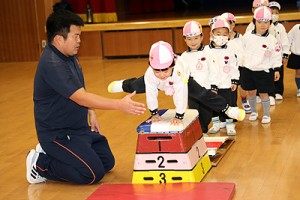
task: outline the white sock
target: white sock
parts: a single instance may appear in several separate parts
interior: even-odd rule
[[[109,84],[108,88],[108,92],[113,93],[123,92],[123,87],[122,89],[123,84],[123,80],[118,80],[120,81],[114,81]]]

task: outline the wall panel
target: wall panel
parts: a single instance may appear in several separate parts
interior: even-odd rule
[[[38,50],[37,36],[36,15],[34,3],[34,0],[10,0],[8,1],[0,1],[0,22],[1,26],[0,33],[0,43],[1,41],[0,50],[0,62],[9,62],[28,61],[32,61],[37,60],[39,55]]]
[[[125,56],[144,55],[148,55],[151,45],[155,42],[162,40],[168,42],[173,46],[172,35],[172,29],[161,29],[157,30],[144,30],[122,31],[110,31],[102,33],[103,45],[103,57],[112,56]]]

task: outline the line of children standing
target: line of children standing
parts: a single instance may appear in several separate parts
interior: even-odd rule
[[[214,30],[219,22],[214,26],[217,21],[222,21],[227,20],[229,24],[233,24],[233,27],[227,27],[226,23],[220,28],[224,28],[228,30],[227,35],[218,34],[215,38],[213,34],[210,43],[217,46],[207,46],[206,48],[202,45],[203,35],[201,27],[198,23],[193,21],[186,23],[183,30],[183,34],[188,50],[181,55],[184,61],[188,63],[190,68],[190,74],[199,85],[203,86],[208,90],[214,90],[219,89],[220,85],[227,81],[220,81],[222,77],[220,73],[216,73],[216,68],[220,71],[220,66],[216,61],[224,62],[226,70],[222,66],[223,72],[229,69],[226,55],[223,59],[213,59],[216,54],[211,53],[211,47],[222,47],[226,45],[231,30],[231,34],[228,51],[233,51],[236,57],[241,57],[235,60],[235,70],[231,70],[230,76],[234,74],[240,74],[236,70],[237,66],[241,66],[241,86],[249,92],[249,96],[248,113],[250,107],[252,113],[249,118],[250,122],[256,120],[258,116],[256,108],[256,102],[253,101],[253,91],[258,90],[263,100],[263,107],[264,113],[262,119],[262,123],[270,123],[270,102],[268,94],[272,92],[272,84],[269,80],[265,85],[256,78],[259,73],[261,77],[277,81],[280,76],[278,72],[280,68],[278,65],[278,54],[281,54],[281,50],[282,46],[279,46],[276,40],[270,39],[270,26],[276,26],[270,23],[273,16],[270,9],[263,5],[268,1],[259,1],[264,3],[256,8],[264,7],[264,15],[260,16],[259,12],[254,10],[253,30],[247,35],[246,39],[242,39],[242,35],[233,31],[235,20],[233,15],[228,15],[231,13],[226,13],[221,16],[214,17],[210,22]],[[190,108],[196,108],[201,111],[199,116],[203,132],[207,131],[212,109],[204,104],[200,105],[198,100],[194,101],[193,98],[188,98],[188,103]],[[139,82],[143,82],[145,77],[141,77],[128,82],[129,79],[122,81],[114,81],[109,87],[110,92],[120,91],[131,92],[135,86],[131,83],[141,79]],[[267,42],[268,45],[257,43],[262,46],[263,50],[254,53],[259,53],[255,57],[253,53],[249,53],[254,50],[248,42],[254,39],[253,35],[263,38],[261,42]],[[223,125],[218,121],[213,119],[213,127],[209,132],[214,133],[218,131]],[[231,77],[230,80],[233,84],[225,89],[236,90],[238,79],[238,75],[236,79]],[[259,24],[267,22],[270,24],[265,32],[261,33],[261,29]],[[234,123],[233,128],[227,127],[227,134],[235,135]],[[236,98],[231,97],[226,100],[232,105],[236,105]],[[253,60],[257,60],[258,56],[263,59],[258,63],[254,63]],[[240,49],[241,41],[243,41],[243,51]],[[258,5],[257,0],[254,0],[253,4]],[[238,55],[238,52],[243,52],[243,55]],[[218,122],[220,126],[214,126]],[[247,98],[244,103],[247,105]],[[275,57],[275,62],[271,61]],[[220,76],[216,79],[211,78]],[[213,80],[219,81],[214,83]],[[268,91],[266,95],[264,91]],[[222,44],[219,46],[216,43]],[[218,57],[221,54],[217,53]],[[213,60],[216,62],[209,62]],[[245,111],[248,109],[244,107]],[[216,128],[216,131],[212,130]]]
[[[211,26],[211,43],[205,47],[202,43],[203,35],[201,26],[198,22],[192,21],[186,23],[183,29],[183,36],[187,46],[187,51],[183,52],[181,56],[188,64],[191,72],[191,76],[202,86],[209,90],[213,91],[224,97],[231,106],[237,106],[236,102],[236,98],[232,98],[232,93],[235,94],[239,77],[239,73],[237,69],[237,64],[234,53],[231,49],[227,47],[227,43],[229,34],[229,24],[227,24],[226,20],[217,16],[210,21]],[[228,118],[224,113],[218,113],[214,112],[214,116],[211,120],[212,110],[205,105],[204,105],[190,98],[189,101],[189,108],[196,108],[199,112],[199,118],[203,132],[216,133],[222,128],[226,128],[227,134],[231,136],[236,134],[235,126],[232,118]],[[214,125],[208,130],[208,126],[212,119]]]
[[[255,34],[260,35],[256,32],[259,27],[257,27],[256,20],[259,25],[263,21],[270,24],[267,31],[260,34],[265,35],[262,37],[268,36],[270,30],[273,30],[275,35],[277,36],[277,41],[270,39],[272,44],[272,49],[268,47],[261,52],[258,53],[258,56],[263,57],[263,59],[269,60],[270,63],[263,63],[262,71],[266,71],[270,70],[266,74],[262,73],[262,81],[265,78],[269,79],[268,84],[259,83],[259,80],[251,80],[244,78],[248,76],[248,72],[245,73],[244,67],[239,69],[244,72],[244,76],[240,78],[246,80],[240,80],[244,83],[242,84],[250,93],[250,99],[252,106],[249,105],[246,98],[242,98],[242,102],[248,107],[244,107],[244,109],[253,113],[250,115],[249,120],[253,121],[257,119],[258,115],[256,108],[256,102],[257,101],[253,102],[253,91],[258,91],[262,99],[263,108],[264,112],[261,123],[270,123],[271,120],[270,115],[270,101],[268,95],[263,92],[267,90],[270,94],[274,92],[273,87],[273,82],[278,83],[280,76],[281,66],[278,66],[278,62],[279,54],[285,59],[288,54],[288,48],[285,41],[284,35],[285,29],[281,29],[281,25],[278,26],[278,21],[273,24],[269,22],[273,19],[277,17],[273,14],[269,15],[271,10],[265,7],[267,10],[262,18],[260,15],[260,12],[255,12],[255,8],[253,9],[254,13],[253,27]],[[240,64],[238,61],[238,65],[244,65],[245,63],[241,64],[242,60],[245,62],[244,56],[250,51],[244,51],[246,53],[242,55],[238,55],[238,52],[243,52],[240,48],[243,40],[243,47],[248,48],[244,46],[249,42],[254,42],[250,40],[253,39],[246,38],[244,41],[240,34],[234,32],[233,29],[235,20],[233,15],[230,13],[224,13],[221,17],[225,18],[229,24],[233,24],[233,27],[228,30],[232,31],[231,40],[228,46],[234,49],[234,51],[237,57],[240,57]],[[217,118],[213,118],[213,125],[209,132],[214,133],[218,131],[222,126]],[[265,5],[268,5],[268,1],[259,1],[255,0],[253,3],[254,7],[258,8]],[[254,71],[258,70],[255,65],[261,65],[262,63],[247,63],[245,69],[250,69]],[[273,3],[271,1],[271,8],[273,8],[276,15],[277,10],[278,4],[277,2]],[[212,25],[221,18],[218,16],[211,19],[209,24]],[[247,56],[248,62],[257,58],[254,56]],[[236,104],[236,100],[233,95],[231,101],[232,105]],[[276,94],[277,99],[283,99],[280,96],[280,92]],[[255,76],[261,73],[253,72],[254,76]],[[206,52],[206,55],[213,55],[210,53]],[[270,19],[264,16],[271,16],[271,19]],[[270,29],[271,24],[274,29]],[[270,61],[274,59],[273,64]],[[276,29],[276,26],[280,27]],[[272,38],[271,36],[266,38]],[[240,38],[235,40],[234,38]],[[282,49],[284,53],[281,53]],[[273,72],[274,69],[277,72]],[[272,6],[275,5],[274,8]],[[280,41],[284,41],[280,43]],[[259,84],[255,86],[255,84]]]

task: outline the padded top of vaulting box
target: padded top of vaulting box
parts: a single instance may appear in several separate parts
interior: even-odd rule
[[[156,133],[180,133],[184,131],[192,122],[198,118],[198,111],[195,109],[187,109],[185,113],[184,117],[182,121],[183,123],[179,125],[173,125],[169,122],[171,118],[175,117],[176,112],[175,109],[169,109],[167,110],[159,110],[158,112],[162,119],[161,121],[157,122],[147,122],[151,117],[142,123],[137,127],[137,131],[139,134]]]

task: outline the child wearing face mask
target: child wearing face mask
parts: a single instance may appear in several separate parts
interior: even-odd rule
[[[231,32],[230,33],[230,39],[228,43],[228,45],[232,48],[233,48],[235,54],[237,58],[237,60],[239,60],[241,56],[240,54],[242,46],[242,34],[234,30],[236,21],[235,17],[232,13],[226,12],[221,15],[221,17],[225,18],[229,24]],[[241,98],[241,100],[242,106],[246,113],[250,113],[251,111],[251,109],[247,99],[247,93],[243,88],[238,86],[238,89],[232,92],[232,101],[233,105],[237,105],[237,92],[238,90]],[[239,70],[240,72],[240,66],[238,62]]]
[[[230,28],[228,22],[223,17],[219,17],[215,23],[213,23],[211,30],[211,40],[210,44],[205,47],[205,51],[208,56],[209,63],[215,64],[208,67],[212,70],[212,68],[218,68],[213,70],[216,74],[211,79],[211,90],[224,97],[231,106],[237,103],[232,103],[231,93],[237,89],[237,85],[239,80],[239,72],[237,62],[233,48],[231,48],[227,45],[230,35]],[[211,128],[209,129],[209,133],[214,133],[218,132],[222,128],[226,127],[227,135],[236,135],[235,125],[232,119],[228,117],[221,113],[214,113],[212,120],[213,124]]]
[[[243,53],[242,66],[244,66],[241,71],[241,86],[248,91],[248,98],[251,109],[251,113],[249,119],[251,121],[256,121],[258,117],[258,112],[256,106],[256,94],[258,91],[261,100],[263,111],[263,116],[260,123],[266,124],[271,122],[270,111],[270,101],[268,93],[272,92],[274,89],[274,81],[276,81],[280,78],[279,70],[282,64],[281,49],[278,44],[278,42],[273,35],[269,34],[269,28],[271,24],[272,14],[270,8],[263,6],[256,9],[254,13],[253,23],[255,27],[253,31],[245,33],[242,41]]]
[[[215,111],[224,113],[230,117],[242,121],[245,116],[244,110],[237,107],[231,107],[224,98],[199,85],[190,74],[189,68],[186,62],[179,56],[174,53],[170,44],[164,41],[160,41],[153,44],[151,47],[149,55],[149,66],[144,76],[137,78],[132,78],[124,80],[120,80],[111,82],[108,87],[109,93],[126,92],[146,93],[146,97],[147,105],[152,116],[150,121],[154,122],[162,120],[158,112],[158,92],[162,91],[169,96],[173,96],[173,100],[176,108],[176,115],[170,122],[175,125],[182,123],[187,105],[188,98],[202,104]]]
[[[271,8],[272,12],[272,22],[274,26],[275,33],[274,37],[275,36],[282,51],[282,65],[279,71],[280,75],[280,76],[279,80],[274,82],[275,88],[275,99],[278,100],[283,100],[284,84],[283,80],[284,76],[284,67],[287,63],[288,58],[289,54],[289,43],[287,33],[285,27],[278,21],[279,19],[279,13],[281,9],[281,7],[279,3],[274,1],[271,2],[269,2],[269,7]]]

